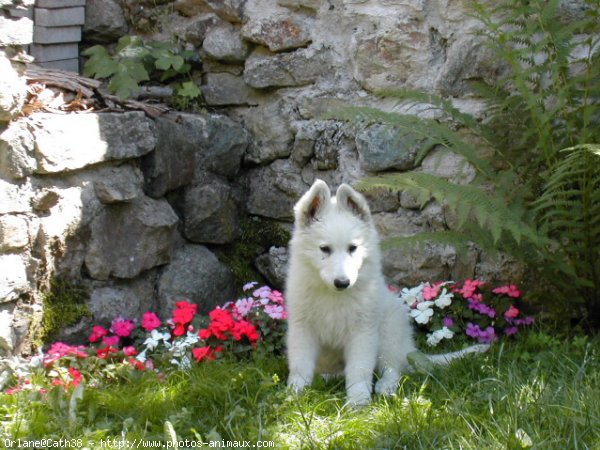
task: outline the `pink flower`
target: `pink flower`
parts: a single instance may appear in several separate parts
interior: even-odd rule
[[[477,289],[485,284],[485,282],[479,280],[475,280],[467,279],[464,283],[462,289],[458,289],[457,291],[462,294],[464,298],[468,299],[473,297]]]
[[[278,304],[282,304],[284,303],[284,299],[283,295],[280,291],[276,290],[273,290],[270,295],[269,297],[271,301]]]
[[[247,291],[253,288],[259,282],[254,281],[252,282],[247,283],[242,287],[243,291]]]
[[[119,336],[108,336],[103,338],[102,343],[108,346],[112,346],[115,347],[119,345],[120,340]]]
[[[426,300],[432,300],[436,298],[439,295],[440,291],[440,284],[435,284],[432,286],[428,285],[424,286],[423,291],[423,298]]]
[[[265,299],[269,298],[271,294],[271,290],[270,287],[266,286],[262,286],[254,291],[253,294],[254,297]]]
[[[143,314],[142,321],[142,326],[145,330],[150,332],[151,331],[161,326],[161,321],[159,317],[153,312],[147,312]]]
[[[109,334],[109,331],[105,328],[101,326],[94,326],[92,329],[92,333],[89,337],[89,341],[93,343],[97,342]]]
[[[113,320],[111,329],[115,335],[122,337],[129,337],[134,329],[135,329],[135,325],[133,321],[125,319],[119,317]]]
[[[493,293],[499,294],[503,294],[508,295],[508,296],[513,298],[517,298],[521,297],[522,293],[521,292],[516,285],[512,284],[511,285],[507,285],[498,287],[492,290]]]
[[[513,319],[517,317],[520,313],[519,309],[511,305],[509,309],[504,313],[505,318],[509,319],[507,318]]]
[[[250,312],[254,305],[254,300],[251,298],[244,298],[236,301],[235,306],[235,312],[237,312],[240,317],[241,318],[246,317],[246,315]]]
[[[283,306],[281,305],[267,305],[264,308],[264,309],[268,316],[274,319],[286,319],[287,317],[287,312]]]
[[[74,356],[82,358],[87,358],[88,354],[84,351],[85,347],[83,346],[73,346],[60,342],[55,342],[49,349],[46,353],[44,360],[44,365],[48,366],[65,356]]]

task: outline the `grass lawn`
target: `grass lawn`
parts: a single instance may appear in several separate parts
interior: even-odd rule
[[[0,394],[0,447],[9,447],[7,439],[76,439],[89,448],[121,448],[126,439],[142,448],[176,435],[181,448],[196,448],[198,441],[249,441],[251,447],[258,441],[273,441],[274,448],[391,449],[396,448],[419,449],[600,449],[600,339],[580,337],[555,338],[544,332],[532,331],[518,341],[495,345],[488,354],[471,357],[430,373],[412,373],[404,378],[395,397],[375,399],[370,406],[356,411],[346,407],[343,383],[317,380],[312,388],[299,396],[292,395],[284,388],[287,372],[285,360],[278,358],[264,358],[242,363],[225,359],[196,365],[192,371],[173,373],[161,381],[155,374],[146,373],[136,378],[100,388],[86,386],[81,400],[72,406],[60,387],[43,396],[26,392],[10,395]]]

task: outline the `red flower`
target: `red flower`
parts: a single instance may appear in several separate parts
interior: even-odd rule
[[[197,312],[198,305],[190,303],[186,301],[181,301],[176,304],[176,308],[173,313],[173,323],[175,324],[175,328],[172,333],[177,336],[180,336],[186,333],[187,325],[193,320]]]
[[[151,312],[147,312],[143,314],[142,321],[142,327],[147,331],[151,331],[161,326],[161,321],[157,315],[155,313]]]
[[[123,351],[126,356],[135,356],[139,353],[138,352],[133,346],[127,346],[123,348]]]
[[[217,358],[216,357],[212,348],[207,346],[203,347],[197,348],[192,349],[192,353],[195,359],[199,362],[200,362],[206,359],[210,360],[214,360]]]
[[[118,353],[118,349],[117,349],[113,347],[109,346],[101,349],[97,349],[96,351],[98,358],[102,359],[106,359],[107,358],[113,353]]]
[[[89,338],[89,341],[93,343],[98,341],[109,334],[109,331],[105,328],[101,326],[94,326],[92,329],[92,333]]]
[[[211,318],[211,323],[208,328],[209,332],[216,337],[221,340],[227,340],[228,338],[227,332],[232,332],[235,325],[235,322],[232,316],[230,311],[222,309],[217,308],[209,313],[209,317]]]
[[[134,368],[140,371],[144,371],[146,368],[145,364],[142,362],[132,357],[129,357],[127,360]]]
[[[71,366],[68,370],[71,375],[73,379],[70,384],[72,386],[77,387],[83,380],[83,376],[80,371],[72,367]]]
[[[243,320],[236,323],[231,331],[234,338],[237,341],[241,340],[242,337],[245,336],[252,342],[256,342],[260,336],[257,331],[254,325],[247,321]]]
[[[200,339],[204,340],[209,339],[212,335],[212,331],[211,333],[210,329],[201,329],[198,334],[200,338]]]

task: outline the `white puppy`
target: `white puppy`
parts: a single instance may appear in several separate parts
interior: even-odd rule
[[[287,342],[289,369],[288,385],[298,392],[311,383],[315,373],[334,375],[344,373],[349,405],[364,405],[371,400],[373,372],[378,370],[380,377],[375,386],[376,393],[392,394],[396,391],[400,374],[408,368],[407,355],[416,350],[406,308],[387,288],[383,275],[378,236],[366,199],[348,185],[342,184],[338,189],[335,197],[331,197],[330,190],[325,182],[318,179],[296,204],[294,230],[290,245],[290,263],[286,285],[286,299],[289,313]],[[466,351],[428,357],[433,363],[445,363],[468,352],[485,350],[475,347]]]

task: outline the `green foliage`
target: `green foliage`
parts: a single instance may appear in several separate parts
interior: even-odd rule
[[[371,405],[359,410],[344,407],[345,389],[342,379],[325,382],[317,377],[313,387],[299,396],[291,395],[284,385],[287,374],[285,359],[277,358],[255,359],[241,364],[229,358],[195,366],[191,371],[174,373],[163,380],[153,371],[129,381],[118,380],[98,388],[86,382],[83,397],[73,409],[75,420],[68,422],[68,404],[53,401],[55,396],[66,400],[71,394],[56,386],[45,396],[27,390],[14,395],[0,394],[0,436],[9,439],[81,439],[84,447],[97,448],[102,438],[108,449],[136,440],[141,446],[157,440],[166,446],[176,436],[178,440],[211,441],[230,440],[275,441],[275,448],[296,449],[372,449],[391,448],[428,449],[440,448],[489,449],[541,448],[546,449],[596,448],[600,438],[600,429],[596,426],[600,417],[600,341],[582,336],[559,336],[554,333],[537,331],[514,343],[494,346],[488,353],[464,359],[446,367],[405,375],[395,397],[376,397]]]
[[[110,79],[108,87],[111,92],[124,99],[129,97],[138,91],[141,83],[152,79],[161,82],[170,82],[177,96],[189,99],[194,99],[201,96],[201,92],[198,86],[189,78],[192,67],[189,61],[193,56],[193,52],[182,50],[177,44],[162,42],[146,42],[138,36],[125,36],[120,39],[112,56],[104,46],[96,45],[83,51],[82,55],[89,57],[84,66],[84,75],[100,79]]]
[[[600,192],[597,150],[600,134],[600,1],[592,0],[587,2],[582,19],[567,24],[560,15],[559,0],[539,1],[505,0],[494,4],[473,2],[474,14],[484,26],[480,32],[507,73],[491,86],[480,84],[476,86],[488,106],[488,117],[482,121],[458,111],[450,100],[427,94],[405,90],[382,91],[381,96],[399,99],[405,109],[432,110],[436,119],[422,119],[417,116],[386,112],[371,108],[348,108],[329,116],[364,123],[382,123],[411,135],[423,142],[417,163],[435,146],[441,146],[462,156],[477,169],[479,175],[475,183],[469,186],[456,185],[422,173],[388,174],[363,180],[361,188],[387,187],[396,191],[409,190],[423,205],[433,198],[448,207],[456,217],[456,225],[437,236],[455,243],[471,240],[486,249],[493,247],[516,256],[543,278],[545,290],[541,295],[548,306],[548,293],[552,292],[554,313],[566,319],[576,316],[600,327],[600,229],[598,215]],[[432,235],[395,239],[394,245],[403,241],[421,242]]]
[[[224,247],[218,252],[221,259],[233,272],[237,286],[241,286],[249,281],[262,279],[260,273],[254,268],[253,263],[256,257],[268,250],[272,246],[286,246],[290,238],[290,233],[280,225],[275,222],[259,217],[243,216],[240,221],[240,236],[234,243]],[[281,289],[281,285],[273,287]]]
[[[43,294],[43,315],[40,330],[36,330],[36,340],[42,344],[46,344],[54,341],[59,333],[68,326],[76,325],[81,319],[92,316],[87,304],[87,300],[89,297],[87,289],[81,286],[64,279],[55,278],[50,281],[50,289]]]

